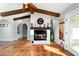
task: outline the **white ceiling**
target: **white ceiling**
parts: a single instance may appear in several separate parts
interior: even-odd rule
[[[9,11],[20,9],[23,7],[22,4],[23,3],[0,3],[0,12],[4,12]]]
[[[51,11],[61,13],[63,11],[68,7],[74,3],[32,3],[39,8]]]
[[[46,10],[50,11],[55,12],[61,13],[63,11],[68,7],[74,3],[33,3],[36,7]],[[4,3],[1,4],[0,2],[0,12],[9,11],[23,8],[22,5],[23,7],[22,3],[9,3],[11,4],[7,3],[2,4]],[[26,6],[27,9],[27,4]],[[24,3],[26,4],[28,3]]]

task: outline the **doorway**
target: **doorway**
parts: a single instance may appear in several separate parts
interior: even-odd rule
[[[17,27],[17,34],[21,35],[21,37],[26,39],[27,37],[27,26],[24,22],[24,24],[20,23]]]
[[[23,32],[23,37],[26,38],[27,38],[27,25],[25,24],[23,24],[22,28],[23,26],[22,34]]]
[[[78,8],[76,9],[75,9],[71,12],[67,14],[66,13],[65,22],[65,37],[64,35],[65,39],[65,49],[66,49],[71,52],[75,55],[79,55],[79,8]]]
[[[71,45],[72,49],[73,49],[78,52],[79,52],[79,15],[75,15],[70,18],[72,20],[70,21],[71,27]]]

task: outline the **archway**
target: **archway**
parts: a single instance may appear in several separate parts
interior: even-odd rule
[[[22,37],[23,38],[27,38],[27,26],[24,22],[24,24],[20,23],[17,27],[17,34],[21,35]]]
[[[23,37],[26,38],[27,38],[27,25],[25,24],[23,24],[22,28],[23,26],[22,34],[23,32]]]

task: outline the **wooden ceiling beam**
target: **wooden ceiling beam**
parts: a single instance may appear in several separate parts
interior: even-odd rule
[[[66,22],[60,22],[62,23],[58,23],[60,24],[64,24]]]
[[[60,16],[60,13],[53,12],[41,9],[39,9],[34,5],[32,3],[28,3],[27,5],[28,7],[31,12],[32,13],[36,12],[48,15],[58,17]]]
[[[22,9],[10,11],[0,13],[1,16],[3,17],[13,15],[22,13],[29,12],[31,11],[27,8],[23,9]]]
[[[60,16],[60,13],[53,12],[41,9],[38,9],[34,12],[36,12],[48,15],[58,17]]]
[[[18,17],[13,19],[15,22],[15,20],[19,20],[27,18],[28,18],[32,17],[29,15],[25,15],[27,16]]]
[[[27,5],[29,10],[30,10],[32,14],[38,9],[36,6],[31,3],[28,3]]]
[[[25,8],[25,4],[24,3],[23,9],[16,10],[4,12],[0,13],[1,16],[3,17],[13,15],[23,13],[27,12],[31,12],[33,14],[35,12],[36,12],[48,15],[58,17],[60,16],[60,13],[53,12],[41,9],[39,9],[34,5],[31,3],[29,3],[27,4],[28,8]]]

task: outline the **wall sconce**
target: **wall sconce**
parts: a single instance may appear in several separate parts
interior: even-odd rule
[[[0,27],[8,27],[8,24],[0,24]]]

